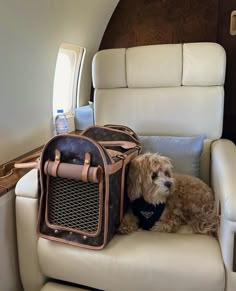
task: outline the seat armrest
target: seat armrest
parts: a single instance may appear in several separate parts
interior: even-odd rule
[[[216,195],[216,199],[220,199],[221,210],[227,220],[236,222],[236,160],[236,148],[235,144],[231,141],[226,139],[220,139],[212,143],[212,148],[211,152],[212,156],[212,166],[211,171],[212,183],[212,187]]]
[[[21,178],[17,183],[15,188],[15,192],[17,196],[25,197],[30,198],[38,198],[38,169],[33,169]]]

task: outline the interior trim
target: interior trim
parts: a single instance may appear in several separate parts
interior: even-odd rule
[[[234,241],[233,256],[233,272],[236,272],[236,232],[234,235]]]

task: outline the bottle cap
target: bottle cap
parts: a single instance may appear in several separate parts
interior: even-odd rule
[[[57,109],[57,113],[63,113],[64,112],[63,109]]]

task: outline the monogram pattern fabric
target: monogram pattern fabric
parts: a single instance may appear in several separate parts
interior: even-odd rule
[[[40,198],[37,228],[39,236],[47,239],[70,244],[81,247],[95,249],[103,249],[112,238],[123,214],[124,188],[128,162],[125,163],[123,159],[131,160],[131,158],[139,154],[141,147],[136,135],[131,129],[121,126],[106,127],[94,126],[87,129],[79,135],[69,134],[55,136],[46,144],[42,152],[40,167],[40,189],[39,198]],[[80,182],[74,178],[62,178],[57,170],[60,163],[83,165],[82,176],[86,175],[89,167],[100,167],[102,170],[97,183],[86,182],[86,179]],[[122,152],[125,157],[116,157],[112,158],[108,151],[112,148],[115,151]],[[124,141],[126,141],[134,143],[134,147],[127,150],[119,144]],[[50,173],[44,169],[49,163],[46,161],[54,161],[55,168]],[[112,146],[101,144],[105,141],[112,141]],[[122,170],[124,166],[125,171]]]

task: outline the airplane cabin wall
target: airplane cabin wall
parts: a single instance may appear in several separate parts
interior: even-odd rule
[[[83,46],[86,50],[81,85],[80,105],[85,105],[90,98],[91,80],[91,58],[98,49],[101,39],[109,19],[119,0],[95,0],[91,1],[83,0],[10,0],[6,1],[0,0],[0,126],[0,165],[16,157],[42,145],[52,136],[52,99],[54,74],[58,50],[62,42]]]

